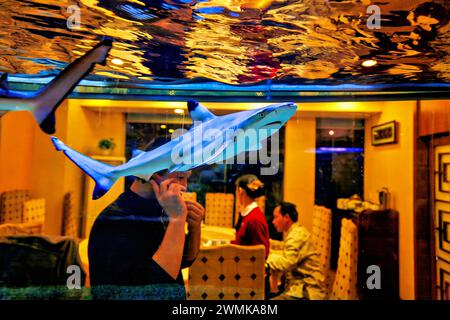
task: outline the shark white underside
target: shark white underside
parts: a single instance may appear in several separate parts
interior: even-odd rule
[[[111,166],[95,160],[72,149],[55,137],[51,138],[57,151],[63,151],[65,155],[87,174],[95,180],[96,184],[93,195],[93,199],[98,199],[104,195],[121,176],[135,176],[148,181],[153,174],[162,170],[169,170],[169,172],[186,171],[205,165],[210,165],[216,163],[221,163],[243,152],[259,150],[261,143],[276,132],[295,114],[297,107],[294,103],[282,103],[267,106],[259,109],[239,112],[223,116],[215,116],[204,107],[195,101],[190,100],[187,105],[194,123],[191,129],[182,135],[151,151],[145,152],[141,151],[133,153],[134,157],[124,164],[117,166]],[[239,137],[242,132],[249,129],[254,130],[268,129],[268,134],[260,135],[251,143],[243,144]],[[222,139],[208,139],[203,133],[209,131],[223,133]],[[188,151],[180,156],[177,161],[174,161],[174,150]],[[205,157],[205,149],[209,151]]]

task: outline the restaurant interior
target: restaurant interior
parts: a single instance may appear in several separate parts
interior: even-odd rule
[[[273,211],[282,200],[297,205],[300,223],[311,233],[326,280],[327,300],[450,300],[450,107],[450,5],[448,1],[386,1],[381,4],[381,28],[372,29],[367,23],[369,1],[224,1],[100,1],[79,1],[82,26],[71,30],[65,23],[71,13],[66,10],[71,1],[6,1],[0,5],[0,72],[9,74],[9,90],[25,93],[36,92],[57,75],[66,65],[89,50],[104,36],[113,37],[113,46],[105,64],[96,66],[61,103],[56,111],[56,137],[72,148],[99,161],[115,166],[128,162],[134,149],[143,149],[153,138],[170,136],[178,128],[188,129],[192,124],[186,101],[194,98],[216,115],[225,115],[281,102],[294,102],[298,108],[276,137],[269,138],[271,155],[278,163],[211,164],[193,170],[185,197],[205,206],[200,252],[194,264],[183,271],[188,299],[264,299],[264,250],[231,245],[240,209],[236,200],[234,181],[242,174],[256,174],[265,185],[265,195],[257,201],[266,218],[271,240],[283,240],[273,225]],[[68,239],[75,245],[74,259],[80,262],[83,272],[81,300],[90,295],[88,240],[93,223],[102,210],[119,196],[130,184],[127,176],[122,178],[100,199],[92,200],[94,181],[54,147],[49,135],[43,132],[30,112],[0,103],[0,238],[14,236]],[[381,289],[370,288],[369,281],[374,265],[381,271]],[[261,167],[275,167],[272,175],[261,175]],[[44,272],[43,266],[29,265],[22,270],[35,269],[34,273]],[[3,282],[8,265],[6,257],[2,261]],[[38,294],[23,291],[21,298]],[[217,262],[216,256],[225,257],[225,262]],[[10,294],[0,289],[0,298]]]

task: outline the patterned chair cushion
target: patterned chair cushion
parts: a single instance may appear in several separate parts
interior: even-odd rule
[[[251,246],[241,246],[228,244],[223,246],[207,247],[202,247],[196,260],[189,270],[189,276],[187,288],[187,295],[189,300],[234,300],[238,299],[253,300],[264,300],[264,279],[265,249],[263,245]]]
[[[79,234],[79,225],[80,219],[75,214],[73,207],[73,192],[69,192],[65,194],[63,202],[63,214],[62,235],[71,237],[78,240]]]
[[[313,241],[319,254],[319,261],[322,268],[323,273],[325,277],[328,290],[329,290],[331,285],[329,279],[330,268],[331,246],[331,233],[332,215],[331,210],[322,206],[314,206],[313,219],[313,227],[311,235]]]
[[[226,193],[206,193],[205,220],[205,224],[213,226],[230,227],[230,229],[233,225],[233,217],[234,195]]]
[[[2,193],[0,197],[0,223],[23,223],[23,202],[29,200],[30,196],[29,190],[13,190],[11,191],[7,191]]]
[[[34,223],[32,222],[44,223],[45,219],[45,198],[38,198],[40,199],[36,199],[28,200],[23,202],[23,223]]]
[[[350,219],[342,219],[341,234],[339,253],[338,264],[331,294],[329,299],[336,300],[354,300],[358,299],[357,286],[358,248],[358,231],[356,226]]]

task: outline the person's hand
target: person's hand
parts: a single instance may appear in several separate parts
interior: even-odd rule
[[[203,206],[196,202],[190,201],[186,201],[187,211],[187,218],[188,228],[189,232],[193,232],[200,231],[201,225],[205,212],[205,210]]]
[[[187,207],[181,196],[181,192],[186,190],[186,188],[180,184],[174,183],[174,179],[166,179],[159,185],[153,180],[150,181],[154,191],[157,200],[166,213],[169,215],[170,221],[185,221],[188,212]]]

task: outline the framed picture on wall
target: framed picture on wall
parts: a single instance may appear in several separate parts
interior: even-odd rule
[[[397,123],[396,121],[392,121],[383,124],[372,127],[371,129],[372,145],[376,146],[381,145],[397,143]]]

